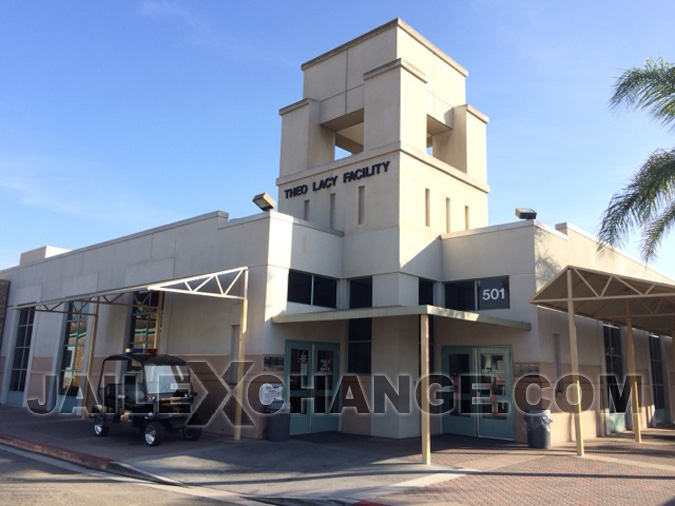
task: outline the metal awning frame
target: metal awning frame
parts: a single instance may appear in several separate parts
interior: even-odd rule
[[[638,398],[634,337],[633,332],[634,327],[653,333],[675,335],[675,285],[572,266],[566,266],[531,299],[531,303],[543,307],[568,313],[568,320],[571,363],[575,401],[574,421],[577,452],[579,456],[584,456],[583,430],[581,416],[581,394],[579,380],[578,341],[576,325],[576,315],[623,325],[627,328],[627,355],[633,425],[636,442],[641,442],[641,419]]]
[[[241,319],[237,347],[237,381],[235,395],[238,400],[235,407],[234,439],[238,441],[241,437],[242,404],[243,396],[243,382],[248,313],[248,283],[249,267],[245,266],[238,268],[151,283],[71,296],[53,300],[17,304],[12,308],[17,310],[28,309],[52,313],[69,313],[63,306],[71,302],[83,302],[79,312],[75,309],[74,314],[92,316],[94,320],[87,357],[86,370],[90,373],[97,333],[100,304],[150,307],[144,304],[131,304],[118,301],[126,294],[145,290],[211,297],[241,301]],[[82,406],[87,407],[89,388],[84,388]],[[93,314],[82,309],[91,303],[95,307]],[[242,287],[238,296],[233,293],[239,281]],[[157,347],[157,334],[156,332],[154,347]],[[86,416],[86,410],[82,410],[82,417]],[[158,320],[163,315],[158,314]]]

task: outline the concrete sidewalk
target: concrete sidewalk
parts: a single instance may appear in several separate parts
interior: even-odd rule
[[[630,438],[633,434],[588,441],[586,458],[577,458],[572,444],[548,450],[537,450],[513,443],[445,435],[433,437],[432,467],[420,465],[419,439],[393,440],[332,433],[303,436],[281,443],[253,440],[235,442],[229,437],[206,434],[197,442],[186,441],[178,434],[167,437],[159,447],[147,447],[138,432],[123,424],[113,427],[108,437],[100,438],[93,436],[91,421],[63,415],[35,415],[24,409],[0,406],[0,443],[48,455],[95,469],[166,483],[230,492],[245,502],[257,501],[272,504],[429,504],[475,504],[479,503],[524,504],[536,503],[557,504],[675,504],[675,430],[647,430],[644,444],[636,445]]]

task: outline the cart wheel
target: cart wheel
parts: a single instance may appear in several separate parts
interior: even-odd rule
[[[146,443],[150,446],[155,446],[159,445],[162,441],[163,437],[162,426],[154,422],[147,422],[144,428],[144,438]]]
[[[108,434],[110,427],[104,423],[103,416],[101,415],[96,415],[94,418],[94,425],[93,427],[95,435],[101,437],[105,436]]]
[[[186,440],[191,441],[195,441],[199,439],[202,435],[202,431],[200,428],[192,427],[185,425],[183,428],[183,435]]]

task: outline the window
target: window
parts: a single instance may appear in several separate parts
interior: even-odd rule
[[[337,308],[337,279],[290,270],[289,272],[287,300],[293,302],[324,307]]]
[[[609,407],[610,413],[623,413],[627,410],[624,400],[619,393],[619,385],[623,386],[624,377],[621,341],[621,333],[619,327],[606,324],[603,327],[603,331],[605,350],[605,363],[606,367]]]
[[[32,335],[35,312],[33,308],[28,309],[21,309],[19,317],[19,322],[14,353],[13,365],[10,382],[9,390],[17,392],[24,392],[25,390]]]
[[[372,307],[372,277],[365,277],[363,278],[359,278],[351,279],[349,283],[349,308],[359,308]]]
[[[419,278],[418,287],[418,304],[423,305],[434,305],[434,298],[433,294],[434,290],[434,282],[431,280]]]
[[[484,310],[493,309],[508,309],[510,305],[509,279],[507,275],[500,277],[488,278],[466,281],[449,282],[445,284],[445,307],[451,309],[466,311]]]
[[[371,374],[371,353],[372,331],[372,319],[367,318],[365,319],[349,320],[348,333],[348,372],[352,373]],[[349,308],[359,308],[372,307],[372,277],[351,279],[349,282]]]
[[[144,291],[134,293],[134,304],[132,309],[130,331],[128,346],[135,349],[144,349],[156,347],[156,337],[158,330],[158,314],[161,304],[161,292],[155,291]]]
[[[365,186],[358,186],[358,224],[360,225],[364,224],[365,218]]]
[[[652,387],[653,400],[654,404],[654,409],[665,409],[665,396],[663,370],[661,348],[661,341],[659,336],[652,335],[649,336],[650,358],[651,365]]]
[[[306,304],[311,304],[312,300],[312,275],[291,270],[289,271],[287,300],[290,302],[294,302]]]
[[[372,333],[372,318],[349,320],[348,331],[348,373],[371,374],[371,355]]]
[[[475,281],[462,281],[458,282],[445,283],[445,304],[446,308],[467,311],[476,309],[476,285]]]
[[[69,396],[77,396],[80,387],[81,373],[83,364],[88,325],[86,312],[88,308],[87,304],[83,302],[70,302],[68,308],[65,330],[63,341],[63,346],[59,379],[59,394]]]

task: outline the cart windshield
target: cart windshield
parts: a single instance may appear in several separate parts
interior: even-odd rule
[[[189,370],[187,365],[175,365],[145,364],[145,376],[148,394],[185,394],[189,392],[190,386]]]

